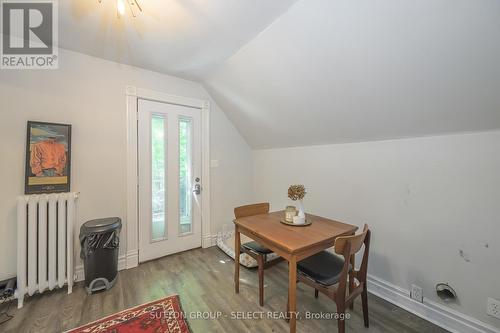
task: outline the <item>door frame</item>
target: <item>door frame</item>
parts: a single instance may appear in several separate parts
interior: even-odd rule
[[[210,124],[210,103],[208,100],[196,99],[168,94],[157,91],[139,88],[132,86],[126,86],[126,93],[127,119],[127,161],[126,165],[127,183],[127,201],[125,226],[126,232],[126,269],[130,268],[137,267],[139,262],[139,226],[138,191],[139,187],[138,172],[138,100],[141,99],[196,108],[201,110],[202,126],[201,142],[202,158],[201,172],[202,176],[201,209],[202,247],[205,248],[212,246],[210,215]]]

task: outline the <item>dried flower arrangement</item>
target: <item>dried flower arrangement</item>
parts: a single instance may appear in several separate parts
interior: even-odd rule
[[[288,190],[288,196],[291,200],[295,201],[298,200],[302,200],[305,196],[307,192],[305,191],[305,187],[302,185],[291,185]]]

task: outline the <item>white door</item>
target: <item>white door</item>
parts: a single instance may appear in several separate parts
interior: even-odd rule
[[[201,109],[138,99],[138,141],[139,173],[139,261],[141,262],[201,246],[201,211],[200,207],[201,199],[200,191],[201,187]]]

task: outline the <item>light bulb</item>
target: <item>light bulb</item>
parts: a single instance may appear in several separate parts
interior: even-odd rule
[[[122,16],[125,14],[125,5],[124,0],[117,0],[117,10],[119,15]]]

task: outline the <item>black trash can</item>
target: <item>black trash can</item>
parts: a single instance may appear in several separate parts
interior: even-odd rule
[[[119,236],[122,226],[120,218],[116,217],[111,218],[97,219],[84,223],[80,229],[80,237],[81,251],[80,256],[84,262],[85,280],[85,284],[88,294],[98,291],[110,289],[116,281],[119,249]]]

